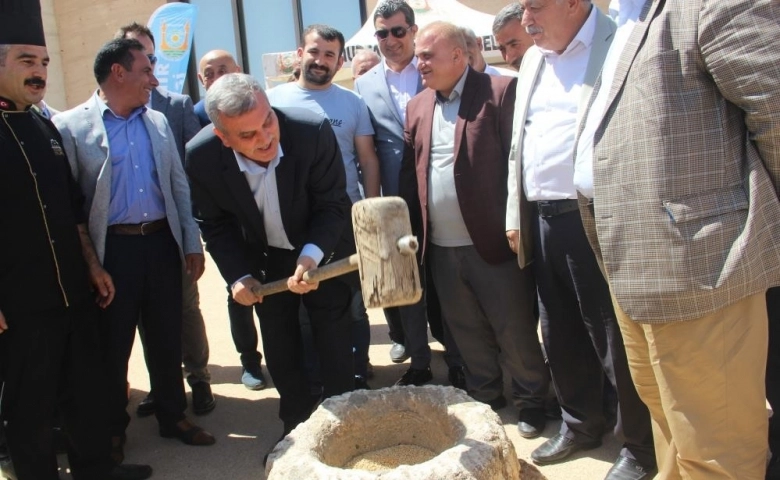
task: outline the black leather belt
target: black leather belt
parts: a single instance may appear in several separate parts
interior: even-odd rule
[[[579,205],[577,200],[571,199],[565,199],[561,200],[551,200],[535,201],[539,216],[546,218],[555,216],[574,211],[579,210]]]
[[[117,224],[109,226],[107,230],[109,234],[124,235],[148,235],[156,232],[168,227],[168,220],[164,218],[155,221],[136,224]]]

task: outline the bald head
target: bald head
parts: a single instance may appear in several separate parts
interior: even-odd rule
[[[207,91],[213,83],[222,76],[228,73],[240,73],[241,70],[232,54],[224,50],[212,50],[205,54],[201,59],[199,63],[199,69],[198,78]]]
[[[418,37],[426,35],[449,42],[454,48],[459,48],[465,52],[467,49],[467,43],[462,28],[448,22],[442,21],[434,21],[419,30]]]
[[[353,80],[358,78],[367,72],[381,61],[379,56],[374,50],[368,49],[362,49],[352,58],[352,76]]]
[[[418,59],[418,67],[424,87],[436,90],[444,97],[448,97],[468,66],[468,56],[465,39],[461,28],[453,24],[445,22],[432,22],[420,30],[416,40],[415,53]]]
[[[479,72],[484,72],[487,65],[482,54],[482,45],[481,38],[477,37],[474,31],[468,27],[461,27],[462,33],[465,41],[468,54],[468,62],[470,67]]]

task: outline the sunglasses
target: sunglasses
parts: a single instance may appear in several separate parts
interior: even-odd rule
[[[152,54],[147,54],[149,55],[146,55],[152,65],[156,64],[157,60],[158,60],[156,56]]]
[[[413,25],[408,27],[399,26],[393,27],[389,30],[385,29],[382,29],[375,31],[374,36],[379,40],[386,40],[391,33],[393,37],[400,39],[405,37],[407,32],[413,27]]]

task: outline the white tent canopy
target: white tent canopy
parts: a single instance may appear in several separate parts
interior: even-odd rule
[[[493,16],[485,13],[474,10],[461,4],[455,0],[407,0],[407,3],[415,10],[415,21],[418,26],[422,27],[434,21],[446,21],[457,25],[471,28],[478,37],[482,37],[483,49],[483,56],[490,63],[501,61],[501,57],[496,43],[492,33]],[[371,48],[381,55],[377,46],[377,41],[374,35],[375,29],[373,19],[373,10],[364,26],[351,38],[346,43],[346,60],[345,65],[350,64],[352,59],[358,50],[362,48]]]

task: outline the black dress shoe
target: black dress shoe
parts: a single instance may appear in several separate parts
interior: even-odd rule
[[[394,384],[397,386],[407,386],[409,385],[420,386],[432,380],[432,375],[430,367],[422,369],[409,368],[399,380]]]
[[[214,410],[217,401],[213,395],[209,384],[205,382],[199,382],[192,385],[192,394],[193,412],[197,415],[204,415]]]
[[[110,480],[144,480],[150,478],[153,472],[152,468],[148,465],[123,464],[115,466],[109,473],[108,478]]]
[[[647,468],[638,463],[635,459],[629,458],[624,456],[620,456],[610,469],[605,478],[605,480],[648,480],[653,478],[657,472],[656,467]]]
[[[517,425],[520,436],[527,439],[535,438],[541,435],[545,428],[546,424],[546,418],[544,409],[540,408],[527,408],[519,411],[518,423]]]
[[[582,450],[588,450],[601,446],[601,439],[588,442],[579,442],[567,437],[563,434],[559,433],[538,447],[531,453],[531,457],[534,463],[542,465],[554,463],[564,459],[576,452]]]
[[[355,381],[354,379],[355,386],[355,390],[369,390],[371,389],[366,380],[363,376],[359,375],[355,375]]]
[[[156,405],[154,397],[151,391],[137,406],[136,412],[139,417],[144,417],[152,415],[156,412]]]
[[[456,388],[467,391],[465,374],[464,368],[461,366],[454,366],[449,368],[448,379],[451,385]]]

